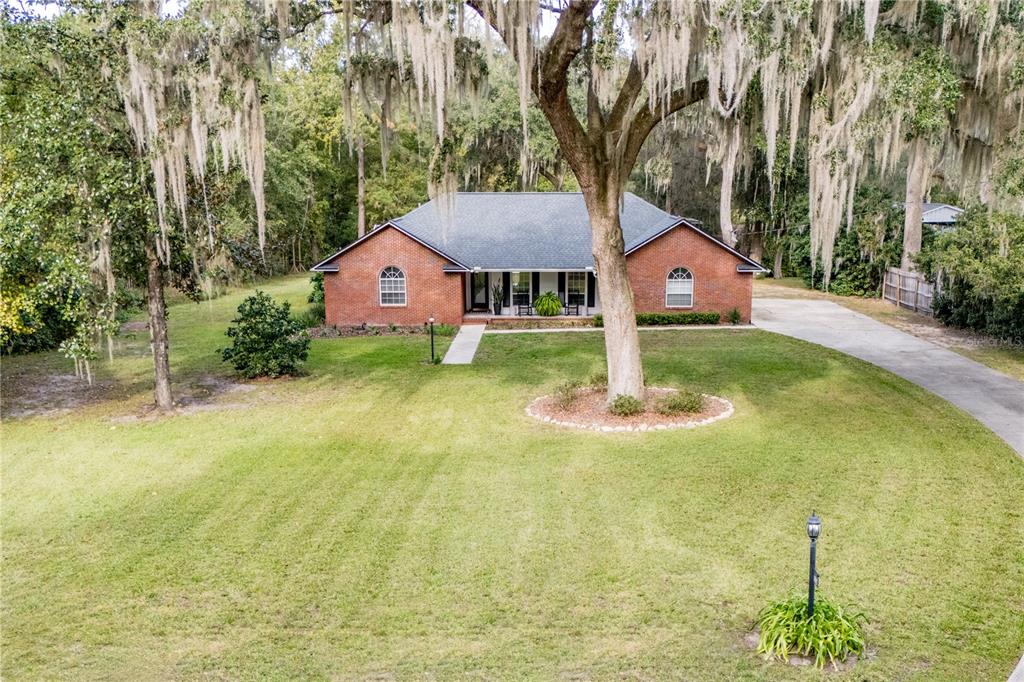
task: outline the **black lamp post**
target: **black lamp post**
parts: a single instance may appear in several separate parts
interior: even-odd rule
[[[812,510],[812,514],[807,521],[807,533],[810,540],[810,554],[808,612],[808,617],[812,617],[814,612],[814,599],[817,575],[816,568],[816,541],[820,534],[822,522],[820,518]]]
[[[432,364],[436,362],[435,353],[434,326],[434,318],[430,317],[428,321],[430,326],[431,353],[431,360]]]

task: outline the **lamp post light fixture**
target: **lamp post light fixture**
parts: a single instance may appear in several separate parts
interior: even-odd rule
[[[809,594],[808,599],[808,618],[812,617],[814,612],[814,603],[815,589],[818,575],[816,571],[816,543],[821,531],[822,522],[813,510],[811,515],[807,521],[807,534],[810,540],[810,558],[808,590]]]
[[[431,353],[431,362],[432,364],[436,362],[435,353],[434,325],[434,317],[430,317],[428,321],[430,326]]]

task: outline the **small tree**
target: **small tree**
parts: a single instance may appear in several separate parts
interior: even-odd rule
[[[231,362],[235,369],[248,379],[263,376],[296,375],[299,363],[307,358],[310,340],[300,323],[290,316],[290,303],[277,304],[267,293],[257,291],[255,295],[248,297],[238,308],[238,315],[225,333],[234,340],[231,347],[222,349],[223,360]]]

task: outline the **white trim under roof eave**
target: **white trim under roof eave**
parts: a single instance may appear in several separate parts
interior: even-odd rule
[[[702,236],[713,242],[747,263],[759,269],[760,272],[770,272],[764,266],[739,252],[718,239],[698,228],[684,218],[680,218],[677,222],[670,225],[654,235],[634,246],[625,250],[624,256],[627,256],[669,232],[677,227],[684,225],[690,228]]]
[[[539,268],[526,266],[527,267],[511,267],[489,268],[474,268],[473,272],[485,272],[489,273],[498,272],[541,272],[539,273],[552,272],[556,273],[563,272],[594,272],[595,270],[592,266],[582,267]]]
[[[365,241],[387,227],[392,227],[408,237],[426,248],[448,260],[452,263],[466,269],[467,271],[471,269],[459,261],[429,244],[402,228],[392,221],[389,221],[372,230],[314,266],[309,270],[316,272],[338,272],[337,268],[332,270],[324,267],[328,263],[344,253]]]

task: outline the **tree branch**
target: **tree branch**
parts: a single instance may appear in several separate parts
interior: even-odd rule
[[[670,115],[706,98],[708,93],[708,79],[701,79],[673,92],[669,98],[667,106],[660,106],[656,104],[653,110],[648,104],[643,106],[640,111],[633,120],[625,137],[625,145],[621,156],[619,160],[621,176],[626,178],[634,167],[639,152],[647,138],[655,126]]]
[[[583,36],[598,0],[570,0],[561,12],[553,33],[545,49],[538,54],[536,65],[532,65],[530,76],[531,89],[538,99],[538,105],[548,120],[568,162],[581,183],[592,181],[594,173],[594,158],[592,146],[588,143],[587,134],[573,110],[568,93],[568,71],[572,62],[583,47]],[[498,25],[488,0],[466,0],[468,6],[478,13],[502,38],[511,49],[510,36],[506,35]]]
[[[631,59],[629,70],[607,120],[608,130],[614,133],[620,129],[627,112],[631,110],[641,90],[643,82],[636,56]]]

